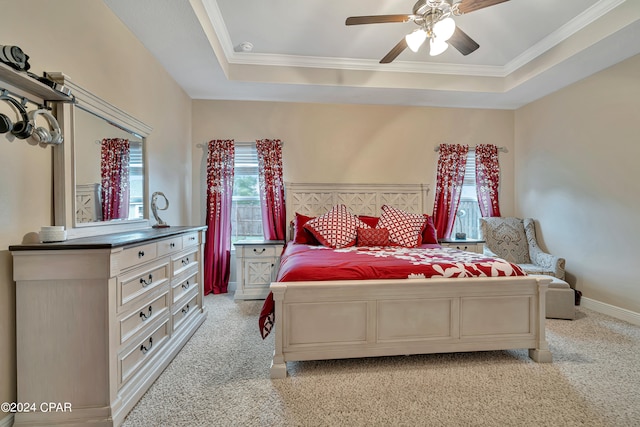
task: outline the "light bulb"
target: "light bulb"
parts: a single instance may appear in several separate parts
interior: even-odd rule
[[[449,45],[444,41],[438,40],[440,39],[431,38],[430,41],[430,55],[432,56],[436,56],[442,53],[447,49]]]
[[[455,21],[450,17],[449,17],[437,22],[434,26],[433,30],[437,38],[442,41],[445,42],[451,38],[455,31],[456,27]]]
[[[405,37],[406,42],[408,46],[413,52],[417,52],[426,39],[427,35],[423,29],[418,29],[407,35]]]

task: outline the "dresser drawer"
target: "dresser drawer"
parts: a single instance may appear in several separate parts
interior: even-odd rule
[[[182,237],[182,244],[183,248],[185,248],[198,245],[199,241],[197,232],[193,232],[195,233],[190,233],[183,236]]]
[[[469,252],[483,253],[483,243],[471,242],[468,243],[464,242],[447,242],[445,243],[441,243],[442,246],[456,249]]]
[[[156,242],[124,249],[121,254],[119,266],[121,270],[127,269],[155,259],[157,256],[157,247]]]
[[[188,270],[196,267],[200,261],[199,258],[199,252],[196,246],[190,251],[184,252],[175,256],[171,257],[173,275],[174,277],[179,275]]]
[[[183,246],[183,238],[181,236],[170,239],[162,240],[157,242],[157,253],[159,257],[182,250]]]
[[[243,251],[244,257],[248,258],[257,257],[261,258],[266,257],[274,257],[281,254],[276,253],[276,247],[271,245],[266,246],[244,246]]]
[[[121,345],[145,327],[153,323],[157,319],[163,315],[168,311],[170,305],[168,292],[165,292],[156,297],[150,302],[138,307],[125,317],[119,320],[119,333],[120,339],[119,341]]]
[[[183,276],[179,278],[174,280],[172,284],[172,302],[175,303],[185,295],[191,291],[199,286],[198,273],[198,269],[193,269]]]
[[[133,270],[123,275],[118,279],[117,294],[119,312],[126,305],[139,298],[142,299],[143,295],[148,294],[154,290],[168,283],[170,274],[167,259],[163,261],[158,261]]]
[[[118,365],[120,386],[127,382],[156,352],[160,350],[170,335],[169,326],[169,317],[167,312],[164,322],[154,329],[149,333],[144,335],[136,344],[119,354]]]
[[[185,321],[189,316],[197,312],[199,307],[198,302],[198,297],[197,292],[192,292],[193,296],[187,300],[184,304],[179,305],[172,315],[173,331],[176,331]]]

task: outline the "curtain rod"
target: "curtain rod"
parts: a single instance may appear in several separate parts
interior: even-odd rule
[[[507,147],[501,146],[499,148],[498,146],[498,151],[508,153],[508,151]],[[440,145],[436,145],[434,148],[434,150],[435,152],[439,152]],[[475,147],[469,147],[470,152],[471,151],[475,151]]]
[[[238,146],[255,146],[257,142],[253,141],[251,142],[243,141],[234,141],[234,144]],[[207,150],[208,152],[208,142],[204,142],[206,143],[197,143],[196,146],[198,148],[202,148]],[[281,144],[284,148],[284,142],[281,141]]]

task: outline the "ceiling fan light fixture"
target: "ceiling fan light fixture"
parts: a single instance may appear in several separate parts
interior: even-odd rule
[[[439,55],[445,51],[446,51],[449,46],[447,42],[435,38],[431,38],[430,41],[430,56],[435,56]]]
[[[405,38],[407,45],[413,52],[417,52],[422,45],[425,41],[427,37],[427,33],[422,29],[418,29],[407,35],[406,34]]]
[[[438,39],[439,40],[445,42],[449,40],[453,35],[455,31],[456,27],[455,21],[450,17],[445,18],[439,21],[434,24],[433,31]]]

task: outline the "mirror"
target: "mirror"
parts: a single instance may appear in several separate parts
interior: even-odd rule
[[[75,191],[75,227],[95,222],[144,219],[145,208],[144,179],[143,138],[135,133],[123,129],[104,119],[76,106],[74,110],[74,137]]]
[[[55,225],[65,226],[69,238],[83,237],[132,230],[149,227],[148,172],[145,159],[147,138],[152,129],[128,114],[75,84],[66,76],[60,73],[46,73],[50,79],[69,88],[75,103],[61,103],[57,105],[57,118],[61,125],[65,139],[64,143],[54,148],[54,193]]]

